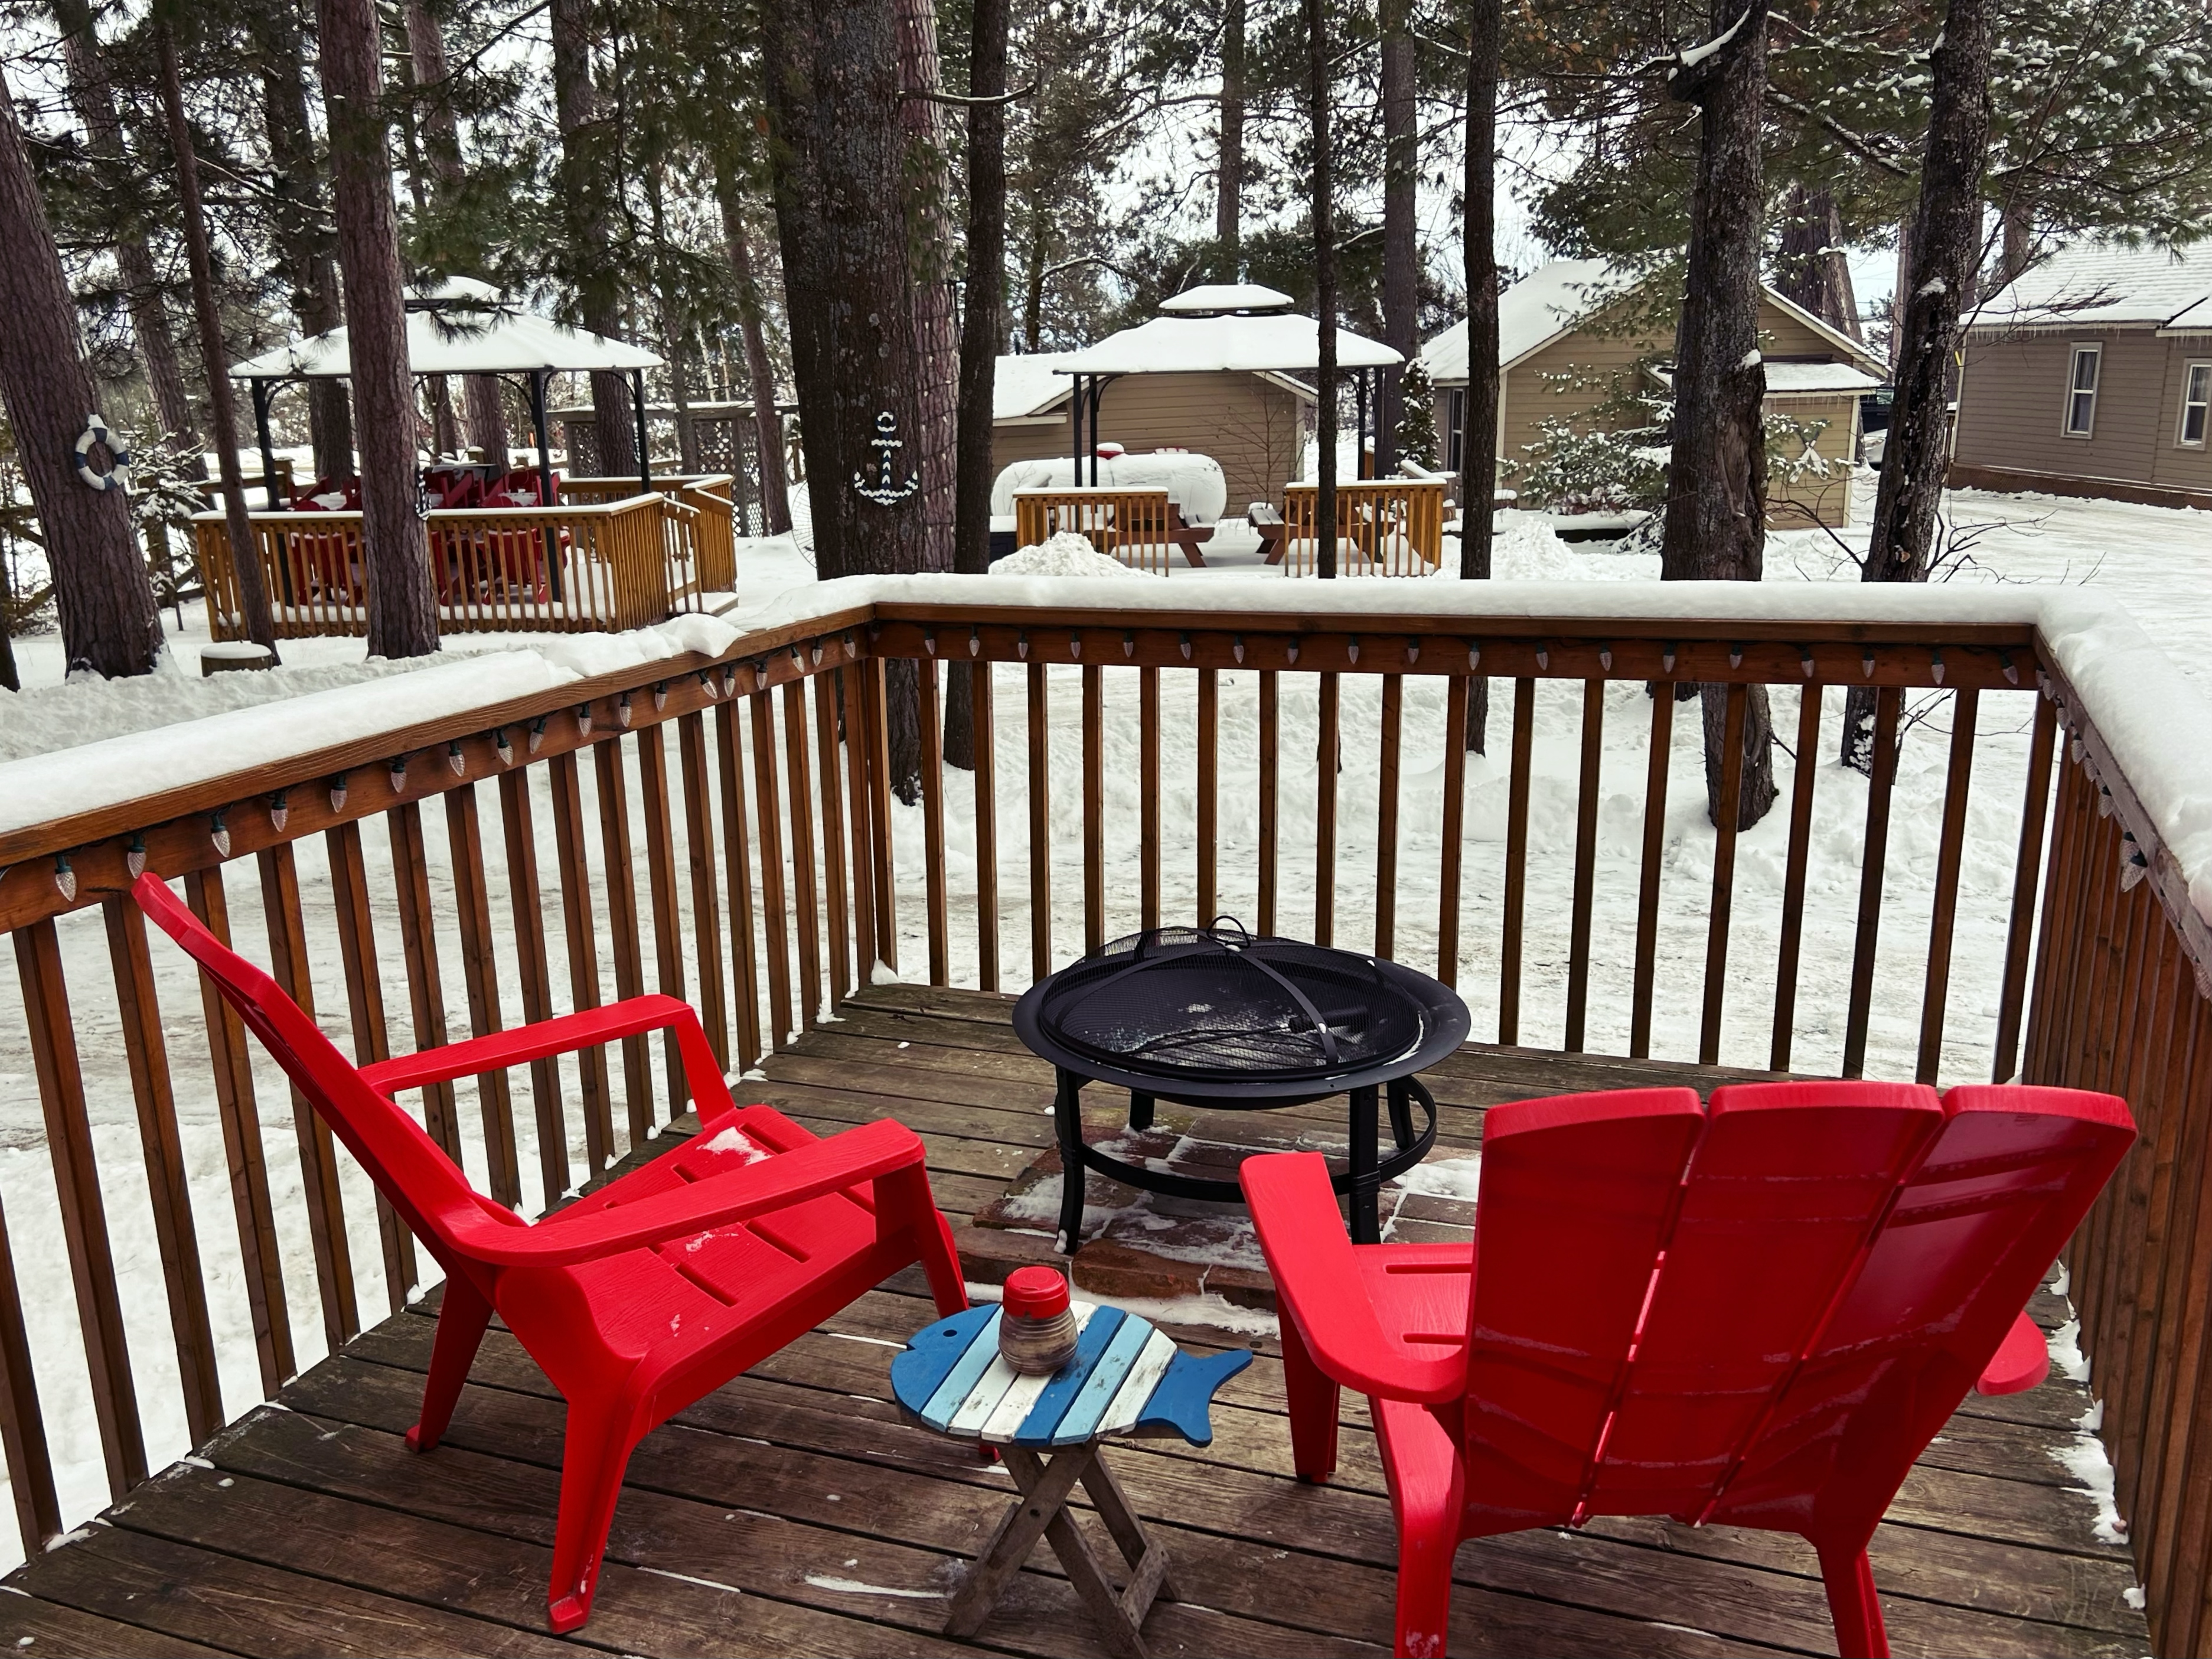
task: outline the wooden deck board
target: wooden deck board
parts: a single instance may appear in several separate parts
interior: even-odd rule
[[[1006,1500],[1005,1471],[904,1423],[888,1399],[888,1358],[933,1310],[909,1271],[653,1434],[634,1455],[592,1623],[564,1641],[543,1626],[564,1409],[539,1370],[502,1328],[489,1332],[444,1444],[428,1458],[404,1450],[429,1353],[436,1296],[373,1328],[60,1547],[18,1570],[0,1601],[0,1642],[34,1653],[947,1654],[1090,1655],[1101,1650],[1049,1553],[1031,1562],[972,1648],[937,1637],[945,1593]],[[1159,1605],[1146,1630],[1155,1653],[1179,1655],[1383,1654],[1389,1643],[1395,1546],[1382,1470],[1363,1401],[1346,1400],[1339,1476],[1318,1489],[1291,1480],[1279,1360],[1272,1340],[1221,1394],[1212,1447],[1145,1442],[1112,1453],[1129,1498],[1167,1543],[1188,1602]],[[2094,1505],[2056,1458],[2088,1403],[2081,1385],[2055,1380],[2023,1397],[1970,1401],[1913,1472],[1871,1550],[1897,1653],[2100,1656],[2148,1650],[2126,1551],[2094,1540]],[[1689,1655],[1834,1651],[1810,1550],[1787,1535],[1606,1518],[1576,1534],[1542,1531],[1468,1543],[1457,1557],[1452,1648],[1460,1654]],[[1012,1038],[1006,999],[921,988],[877,987],[765,1066],[751,1091],[823,1133],[894,1112],[922,1132],[939,1200],[959,1229],[1049,1141],[1050,1073]],[[1470,1048],[1442,1066],[1443,1146],[1478,1146],[1484,1105],[1540,1092],[1665,1081],[1710,1085],[1723,1074],[1684,1066]],[[1207,1328],[1176,1333],[1194,1348],[1239,1340]],[[1404,1224],[1453,1234],[1448,1205]],[[1321,1106],[1297,1133],[1342,1120]],[[2033,1311],[2053,1323],[2063,1310],[2047,1297]]]

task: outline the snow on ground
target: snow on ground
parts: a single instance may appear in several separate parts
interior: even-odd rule
[[[1989,523],[1954,582],[2077,583],[2127,602],[2194,684],[2212,693],[2212,514],[2109,503],[1963,494],[1952,498],[1960,524]],[[15,975],[0,975],[0,1182],[65,1519],[79,1521],[106,1502],[105,1479],[72,1296],[36,1291],[70,1282]],[[188,1449],[104,929],[96,910],[60,923],[102,1186],[153,1464]],[[52,637],[16,642],[29,690],[0,696],[0,762],[210,714],[448,668],[366,662],[361,641],[288,641],[283,670],[197,678],[204,624],[191,606],[163,673],[136,683],[64,682]],[[2025,764],[2028,696],[1988,694],[1982,700],[1942,1079],[1985,1078]],[[182,954],[156,938],[152,953],[226,1402],[234,1413],[261,1397],[197,984]],[[1951,701],[1941,693],[1916,697],[1897,781],[1869,1073],[1911,1075]],[[1556,1044],[1562,1028],[1582,710],[1579,684],[1540,682],[1536,689],[1521,1041]],[[1841,699],[1829,697],[1820,750],[1794,1065],[1832,1071],[1840,1054],[1864,815],[1865,781],[1832,763]],[[1625,1050],[1650,706],[1640,685],[1620,684],[1605,696],[1589,1042],[1597,1051]],[[1705,817],[1694,716],[1676,718],[1665,830],[1655,1054],[1694,1058],[1714,835]],[[1469,757],[1460,981],[1480,1039],[1496,1035],[1510,684],[1492,682],[1492,756]],[[1440,681],[1406,679],[1395,955],[1435,968],[1443,723]],[[1723,1060],[1765,1064],[1788,814],[1780,811],[1740,839]],[[1336,942],[1361,948],[1372,942],[1380,684],[1371,676],[1343,677]],[[1028,980],[1028,762],[1021,665],[995,668],[1002,989]],[[1224,670],[1220,681],[1220,908],[1256,927],[1256,674]],[[1056,665],[1047,672],[1053,740],[1048,787],[1055,961],[1081,949],[1080,671]],[[1107,936],[1138,927],[1139,817],[1136,674],[1109,665],[1105,678]],[[1292,673],[1281,683],[1281,932],[1308,933],[1313,922],[1316,684]],[[255,1047],[255,1076],[299,1365],[325,1351],[283,1079]],[[1164,915],[1194,908],[1194,687],[1188,674],[1163,674]],[[1648,580],[1656,562],[1559,541],[1535,515],[1507,515],[1496,562],[1502,580]],[[976,982],[975,807],[971,775],[953,772],[945,792],[953,981]],[[393,1048],[413,1047],[387,836],[368,823],[362,838]],[[322,927],[333,902],[320,839],[295,847],[303,906],[323,947],[311,952],[320,1023],[349,1049],[345,984]],[[444,812],[423,812],[449,1034],[469,1029]],[[815,573],[798,538],[742,541],[733,622],[750,622]],[[895,808],[900,967],[912,979],[927,972],[921,809]],[[1267,575],[1249,529],[1229,520],[1206,549],[1209,570],[1175,569],[1168,588],[1127,580],[1124,597],[1188,604],[1224,577]],[[372,1322],[387,1305],[372,1194],[359,1170],[342,1156],[344,1205],[361,1316]],[[1856,576],[1836,537],[1804,530],[1771,538],[1770,582],[1828,581]],[[573,672],[636,644],[512,635],[457,639],[453,653],[527,649]],[[249,957],[268,962],[258,881],[250,862],[227,871],[234,934]],[[550,799],[543,767],[530,769],[550,947],[560,951]],[[514,1076],[513,1111],[526,1212],[539,1207],[535,1124],[526,1072]],[[471,1175],[483,1184],[481,1097],[465,1087],[459,1101]],[[503,857],[483,866],[494,915],[510,914]],[[565,1151],[571,1182],[586,1170],[580,1117],[571,1112]],[[1777,731],[1795,733],[1797,691],[1781,687],[1773,696]],[[612,943],[597,927],[601,985],[616,986]],[[645,846],[641,789],[629,787],[633,847]],[[1342,583],[1338,597],[1378,596],[1410,584]],[[606,916],[601,847],[593,845],[595,918]],[[597,779],[580,768],[586,823],[597,819]],[[669,1111],[656,1050],[646,1097]],[[617,1152],[625,1149],[626,1092],[617,1088]],[[1786,799],[1797,758],[1782,753],[1776,768]],[[1474,1170],[1439,1166],[1435,1176],[1457,1188]]]

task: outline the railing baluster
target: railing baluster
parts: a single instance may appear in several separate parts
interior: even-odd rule
[[[720,908],[714,865],[714,838],[703,714],[696,710],[681,715],[677,721],[685,823],[685,852],[690,878],[693,933],[700,988],[698,1010],[705,1034],[718,1066],[726,1073],[730,1068],[728,1017],[721,950]]]
[[[1675,685],[1670,679],[1650,683],[1652,708],[1632,986],[1630,1057],[1648,1058],[1650,1049],[1660,887],[1663,860]]]
[[[1218,912],[1218,863],[1219,844],[1218,799],[1218,687],[1217,669],[1203,668],[1197,671],[1196,788],[1197,926],[1208,926]]]
[[[28,1028],[59,1209],[111,1498],[118,1498],[148,1477],[146,1454],[98,1172],[87,1113],[78,1053],[56,926],[49,918],[16,929],[14,933],[26,1021]]]
[[[504,1029],[475,784],[468,783],[445,792],[444,799],[464,978],[472,1036],[484,1036]],[[513,1207],[521,1204],[521,1188],[507,1073],[502,1069],[485,1073],[475,1079],[489,1181],[495,1200]]]
[[[1725,995],[1727,960],[1732,910],[1734,868],[1741,811],[1741,797],[1749,687],[1741,682],[1728,686],[1724,702],[1722,769],[1711,898],[1699,1048],[1700,1065],[1717,1065]]]
[[[329,1128],[295,1085],[291,1091],[295,1129],[328,1349],[334,1354],[361,1329],[334,1140]],[[258,854],[273,980],[312,1021],[315,1017],[315,1002],[292,844],[286,842]]]
[[[806,689],[804,678],[786,683],[781,693],[786,775],[788,789],[793,904],[800,993],[799,1010],[802,1029],[811,1030],[819,1021],[823,984],[820,956],[820,927],[814,844],[815,824],[805,702]]]
[[[1140,927],[1149,930],[1159,927],[1162,893],[1161,794],[1162,790],[1159,669],[1149,665],[1139,668],[1140,789]]]
[[[1279,777],[1279,715],[1277,670],[1262,670],[1259,675],[1258,702],[1259,790],[1258,813],[1258,930],[1262,936],[1275,933],[1278,892]]]
[[[1339,674],[1330,671],[1317,677],[1316,793],[1314,942],[1323,946],[1332,945],[1335,902],[1338,776],[1340,757],[1340,684]]]
[[[188,1432],[194,1445],[204,1443],[224,1422],[216,1362],[169,1069],[143,914],[129,897],[116,894],[101,901],[118,995],[118,1007],[138,1119],[157,1248],[161,1262]]]
[[[1524,677],[1516,678],[1504,877],[1498,1042],[1507,1046],[1518,1043],[1528,816],[1532,762],[1534,679]]]
[[[1584,681],[1576,849],[1571,906],[1569,969],[1564,1047],[1568,1053],[1581,1052],[1584,1046],[1594,903],[1594,882],[1606,688],[1603,678]]]
[[[14,1258],[3,1208],[0,1210],[0,1439],[26,1557],[36,1560],[50,1540],[63,1530],[45,1423],[37,1393]]]
[[[333,826],[325,835],[325,849],[332,881],[333,905],[357,1065],[367,1066],[391,1056],[358,821],[350,821]],[[417,1275],[411,1236],[380,1189],[375,1197],[389,1311],[401,1312]]]
[[[1379,956],[1389,957],[1394,951],[1399,839],[1403,676],[1395,673],[1383,675],[1381,685],[1374,951]]]
[[[950,984],[945,840],[941,701],[937,662],[933,656],[916,663],[921,725],[921,757],[925,842],[927,923],[930,983],[941,986]]]
[[[2212,1182],[2203,1179],[2210,1115],[2196,1107],[2212,1090],[2212,1004],[2196,999],[2175,1099],[2191,1103],[2185,1114],[2183,1146],[2177,1169],[2182,1178],[2179,1214],[2160,1304],[2160,1333],[2173,1332],[2174,1364],[2162,1366],[2151,1399],[2148,1430],[2160,1445],[2154,1491],[2130,1512],[2131,1540],[2142,1553],[2141,1576],[2150,1607],[2169,1609],[2167,1641],[2185,1644],[2169,1651],[2194,1652],[2193,1605],[2185,1606],[2177,1584],[2189,1588],[2191,1604],[2200,1597],[2209,1510],[2201,1495],[2212,1468],[2212,1444],[2203,1431],[2212,1425],[2212,1392],[2202,1386],[2212,1364],[2207,1344],[2212,1327]],[[2189,1531],[2194,1533],[2194,1557],[2183,1540]]]
[[[1082,706],[1082,775],[1084,836],[1084,901],[1085,953],[1097,951],[1105,940],[1103,852],[1104,789],[1103,780],[1103,689],[1101,670],[1094,665],[1081,668]]]
[[[863,665],[849,661],[838,672],[844,759],[853,905],[850,927],[856,985],[865,987],[872,982],[872,969],[877,957],[873,868],[868,787],[868,767],[862,692]]]
[[[1028,745],[1029,863],[1032,981],[1043,979],[1052,969],[1051,830],[1048,671],[1044,665],[1032,662],[1027,668],[1026,732]]]
[[[1769,1069],[1785,1073],[1790,1067],[1794,1040],[1794,1013],[1802,947],[1802,935],[1820,739],[1822,687],[1814,682],[1802,688],[1793,779],[1791,811],[1778,949],[1777,981]]]
[[[1447,986],[1455,986],[1459,964],[1464,833],[1466,752],[1471,684],[1468,675],[1453,673],[1447,681],[1440,858],[1437,978]]]
[[[649,900],[653,912],[657,986],[660,993],[683,1001],[686,996],[680,921],[678,918],[673,837],[664,725],[657,723],[643,726],[636,735],[643,809],[646,825]],[[669,1120],[683,1115],[686,1092],[676,1036],[672,1030],[663,1033],[663,1067]]]
[[[242,1021],[207,975],[199,975],[216,1100],[223,1137],[246,1289],[264,1398],[271,1397],[296,1370],[260,1123]],[[225,946],[232,942],[220,865],[185,876],[186,900],[202,924]]]
[[[442,1047],[447,1041],[444,1002],[419,803],[408,802],[386,813],[409,992],[415,1052]],[[438,1082],[422,1090],[426,1131],[459,1167],[465,1167],[454,1087],[451,1082]]]
[[[1863,1075],[1879,930],[1891,801],[1899,746],[1899,727],[1903,694],[1899,687],[1883,687],[1877,694],[1863,858],[1853,964],[1847,1010],[1847,1024],[1841,1075],[1852,1079]]]
[[[1000,912],[995,786],[995,750],[994,669],[989,661],[974,661],[969,665],[973,738],[979,987],[986,992],[996,992],[1000,986]]]
[[[1949,973],[1978,716],[1978,692],[1966,686],[1954,693],[1953,727],[1942,817],[1916,1076],[1917,1082],[1935,1084],[1940,1066]]]
[[[780,1051],[789,1044],[793,1032],[787,914],[785,899],[780,794],[775,772],[775,743],[772,721],[771,691],[763,689],[750,695],[750,710],[756,807],[762,883],[761,904],[768,971],[769,1027],[766,1036],[769,1052]]]
[[[602,998],[577,756],[571,751],[555,755],[549,764],[570,987],[571,1008],[581,1012],[602,1006]],[[612,1127],[610,1079],[605,1048],[595,1047],[577,1053],[586,1147],[587,1180],[598,1177],[612,1159]]]
[[[2051,699],[2037,696],[2026,778],[2018,854],[2015,864],[1991,1077],[1992,1083],[2008,1083],[2016,1073],[2022,1015],[2046,824],[2051,809],[2051,775],[2057,711]]]
[[[818,764],[823,881],[826,905],[825,951],[830,999],[833,1009],[847,1001],[852,985],[850,969],[851,920],[848,907],[843,792],[841,781],[836,705],[838,675],[834,669],[812,676],[807,684],[812,704]]]
[[[872,904],[878,959],[895,973],[898,967],[894,856],[891,827],[888,740],[883,661],[871,658],[861,665],[863,715],[868,774],[868,805],[874,886]]]
[[[527,769],[510,769],[499,776],[499,791],[516,957],[516,975],[526,1023],[536,1024],[554,1017],[550,967],[544,933],[531,779]],[[549,1209],[568,1187],[567,1139],[558,1058],[548,1055],[531,1062],[532,1096],[540,1170],[541,1202]]]
[[[735,998],[737,1064],[739,1072],[753,1070],[762,1056],[759,974],[755,932],[750,855],[738,714],[732,702],[725,701],[715,711],[715,736],[721,804],[721,839],[730,901],[729,934]]]
[[[625,1000],[642,994],[644,988],[641,941],[623,747],[619,732],[592,744],[617,997]],[[641,1146],[652,1131],[653,1119],[650,1044],[641,1033],[622,1039],[624,1095],[631,1148]]]

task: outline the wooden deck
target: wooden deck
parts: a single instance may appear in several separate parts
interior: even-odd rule
[[[541,1375],[501,1330],[490,1334],[443,1447],[427,1458],[404,1449],[430,1351],[434,1299],[367,1333],[106,1515],[10,1577],[0,1604],[0,1646],[33,1654],[927,1654],[971,1650],[938,1638],[945,1589],[1007,1501],[1006,1473],[900,1421],[886,1386],[890,1355],[933,1313],[908,1274],[651,1435],[633,1458],[592,1620],[570,1639],[546,1635],[543,1616],[564,1413]],[[1387,1653],[1393,1591],[1393,1528],[1363,1401],[1348,1399],[1339,1482],[1317,1489],[1291,1480],[1279,1365],[1264,1341],[1259,1360],[1224,1391],[1211,1449],[1151,1442],[1111,1454],[1127,1491],[1169,1545],[1188,1602],[1158,1606],[1146,1630],[1158,1655]],[[2094,1506],[2054,1458],[2088,1403],[2081,1386],[2055,1380],[2025,1396],[1968,1402],[1908,1481],[1872,1548],[1897,1653],[2119,1656],[2150,1650],[2126,1551],[2094,1540]],[[1577,1534],[1538,1532],[1463,1546],[1451,1632],[1455,1653],[1577,1655],[1834,1652],[1810,1550],[1777,1534],[1608,1519]],[[877,988],[779,1057],[753,1092],[824,1132],[895,1111],[925,1135],[939,1204],[960,1218],[987,1203],[1050,1141],[1050,1073],[1018,1049],[1001,998],[901,987]],[[1445,1139],[1471,1146],[1488,1103],[1570,1087],[1714,1078],[1689,1067],[1470,1048],[1440,1070]],[[1042,1550],[976,1640],[983,1651],[1042,1655],[1099,1652],[1073,1592]],[[1183,1330],[1192,1346],[1223,1342],[1219,1330]]]

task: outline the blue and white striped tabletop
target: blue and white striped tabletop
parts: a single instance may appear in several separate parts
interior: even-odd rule
[[[1251,1353],[1241,1348],[1201,1358],[1187,1355],[1147,1321],[1115,1308],[1079,1302],[1071,1304],[1079,1328],[1076,1355],[1052,1376],[1021,1376],[999,1355],[1000,1307],[974,1307],[921,1329],[891,1364],[891,1381],[898,1403],[928,1426],[953,1437],[1024,1448],[1068,1447],[1115,1435],[1179,1434],[1196,1447],[1211,1444],[1210,1404],[1216,1389],[1250,1364]]]

